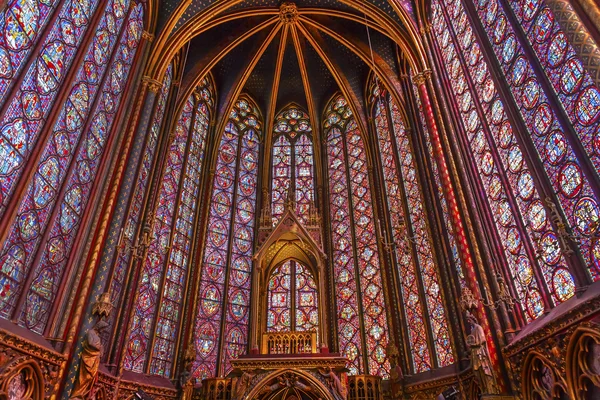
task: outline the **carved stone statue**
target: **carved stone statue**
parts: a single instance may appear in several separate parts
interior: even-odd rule
[[[386,352],[388,359],[390,363],[390,382],[393,396],[401,396],[403,389],[403,372],[399,365],[399,352],[397,347],[393,341],[390,341],[386,348]]]
[[[80,365],[76,382],[69,399],[87,399],[92,391],[93,387],[97,380],[100,361],[103,351],[101,340],[101,333],[108,327],[108,323],[101,319],[86,333],[83,345],[83,350],[81,354],[81,358]]]
[[[196,355],[195,346],[192,344],[188,346],[184,355],[184,367],[180,375],[180,383],[182,391],[182,400],[192,400],[193,395],[195,380],[192,375],[193,360],[194,362]]]
[[[319,369],[319,373],[327,379],[328,385],[336,400],[347,400],[347,391],[345,386],[341,382],[338,376],[332,371],[331,366],[323,369]]]
[[[474,375],[481,390],[482,394],[499,394],[497,382],[492,366],[484,330],[473,315],[467,314],[467,320],[471,327],[471,332],[466,340],[470,350],[470,356]]]
[[[234,399],[242,399],[242,397],[249,387],[253,377],[255,375],[244,371],[241,376],[236,379],[235,385],[232,393]]]

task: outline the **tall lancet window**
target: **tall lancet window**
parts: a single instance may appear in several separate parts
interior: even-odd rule
[[[449,329],[443,302],[439,279],[424,200],[412,150],[400,110],[395,102],[386,91],[374,82],[370,87],[371,92],[370,103],[373,112],[387,202],[391,225],[391,241],[396,244],[395,259],[399,272],[402,303],[411,352],[413,372],[423,372],[432,368],[446,366],[455,362],[450,342]],[[433,346],[429,345],[427,336],[433,337]]]
[[[331,100],[325,111],[324,131],[327,142],[327,159],[331,228],[332,234],[333,272],[337,314],[337,326],[340,350],[350,361],[349,367],[352,374],[370,374],[387,377],[389,369],[389,363],[384,352],[388,342],[388,329],[385,298],[383,288],[382,267],[377,242],[370,182],[367,165],[367,155],[362,136],[349,105],[342,96],[338,95]]]
[[[132,259],[132,251],[127,250],[134,246],[136,232],[142,233],[140,223],[143,212],[143,206],[157,150],[161,128],[173,77],[173,64],[170,64],[163,79],[161,89],[157,100],[151,125],[145,146],[141,165],[138,174],[138,178],[134,188],[131,201],[123,229],[119,237],[117,258],[113,268],[109,290],[112,302],[115,307],[121,303],[123,287],[127,271]],[[118,313],[113,312],[110,316],[112,322],[116,319]]]
[[[547,298],[551,306],[564,301],[574,294],[574,283],[559,245],[557,234],[550,222],[541,194],[531,171],[531,160],[525,156],[526,152],[514,134],[514,128],[505,111],[496,86],[481,55],[479,44],[470,25],[462,17],[464,10],[460,2],[454,2],[446,9],[436,0],[431,8],[438,46],[450,77],[450,88],[460,107],[460,115],[466,131],[468,147],[475,163],[498,234],[516,293],[527,319],[531,321],[544,313],[543,297]],[[569,151],[563,135],[559,130],[547,136],[545,153],[551,163],[558,165],[563,163]],[[586,210],[593,198],[587,198],[581,205]],[[591,216],[582,211],[581,217]]]
[[[0,266],[0,317],[18,320],[20,325],[41,334],[48,333],[50,317],[57,314],[59,288],[68,275],[68,265],[74,265],[78,253],[73,251],[90,205],[90,198],[107,154],[106,150],[114,141],[117,119],[121,103],[127,93],[129,73],[134,62],[143,29],[143,5],[128,1],[110,0],[94,15],[97,2],[64,2],[57,16],[57,22],[48,26],[44,37],[40,37],[34,53],[30,47],[38,34],[37,29],[30,29],[25,35],[15,21],[14,14],[35,18],[30,12],[50,13],[47,1],[38,9],[33,5],[25,10],[11,2],[4,12],[0,24],[6,24],[9,16],[15,35],[8,45],[13,47],[7,52],[0,38],[3,68],[10,69],[9,74],[2,73],[0,96],[7,95],[0,111],[0,223],[7,222],[6,228],[0,231]],[[71,65],[84,36],[89,38],[77,64]],[[26,59],[30,59],[29,68],[25,70]],[[5,79],[12,73],[11,81]]]
[[[486,85],[490,102],[483,98],[494,125],[505,117],[504,105],[496,93],[482,53],[489,49],[489,54],[500,73],[500,80],[517,107],[518,116],[526,129],[522,132],[515,130],[532,149],[531,156],[537,158],[536,162],[545,172],[556,197],[555,213],[563,214],[567,226],[577,237],[576,243],[593,280],[600,280],[600,243],[597,239],[600,218],[599,201],[596,188],[600,171],[600,150],[598,139],[600,124],[600,91],[584,67],[583,61],[575,52],[567,36],[559,25],[551,8],[542,1],[491,0],[467,1],[475,6],[468,11],[461,0],[439,3],[440,10],[452,28],[450,37],[457,39],[457,51],[464,54],[470,71],[479,66],[479,75],[473,75],[476,85]],[[556,234],[542,235],[540,253],[543,264],[543,273],[554,301],[563,301],[573,293],[570,275],[561,266],[564,262]],[[532,227],[537,230],[540,223],[545,230],[546,214],[531,212]],[[476,38],[470,20],[482,28],[481,42]],[[505,138],[513,136],[511,132]]]
[[[283,213],[289,190],[293,190],[295,194],[294,198],[296,203],[296,213],[302,221],[306,221],[310,208],[313,204],[314,198],[314,169],[312,131],[308,115],[292,103],[278,115],[275,121],[273,138],[272,185],[271,193],[273,224],[276,225]]]
[[[169,145],[165,168],[163,172],[154,219],[151,231],[151,242],[142,266],[141,277],[134,306],[124,363],[125,368],[132,371],[171,377],[176,338],[179,330],[182,301],[188,273],[198,202],[206,142],[213,103],[212,84],[207,78],[187,99],[177,122],[173,139]]]
[[[272,272],[268,282],[267,305],[267,332],[316,331],[318,326],[318,301],[317,284],[310,269],[296,260],[289,260],[275,268]]]
[[[254,241],[260,134],[262,123],[257,107],[247,96],[243,95],[237,101],[231,111],[221,138],[217,153],[216,171],[213,186],[200,283],[198,306],[194,332],[197,357],[193,369],[194,377],[200,379],[228,374],[230,367],[230,360],[245,352],[247,345],[250,299],[252,257]]]

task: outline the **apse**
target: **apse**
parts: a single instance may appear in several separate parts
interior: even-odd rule
[[[10,0],[0,7],[0,368],[0,395],[13,399],[145,398],[168,399],[480,399],[597,398],[600,388],[599,350],[600,92],[600,10],[594,0],[221,0]]]

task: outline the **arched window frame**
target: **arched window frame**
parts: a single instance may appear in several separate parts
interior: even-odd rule
[[[382,273],[372,273],[376,268],[383,269],[375,232],[376,229],[370,179],[367,169],[367,150],[361,133],[349,105],[341,94],[336,94],[330,99],[323,115],[323,128],[327,151],[325,162],[327,167],[329,200],[331,207],[332,257],[332,270],[335,281],[334,287],[337,306],[336,314],[340,351],[349,357],[351,374],[367,373],[387,377],[389,372],[389,362],[385,354],[388,326]],[[367,288],[380,292],[376,299],[371,294],[357,288]],[[351,186],[362,184],[365,189],[360,196]],[[367,221],[364,227],[357,227],[356,222],[363,217]],[[368,309],[382,311],[378,314],[367,314]],[[366,261],[365,268],[359,268],[359,261]],[[366,207],[357,207],[356,203],[371,204]],[[356,331],[349,338],[345,338],[346,332],[350,334],[352,330]],[[341,243],[347,243],[351,248],[341,248]],[[347,149],[351,141],[352,150]],[[347,228],[343,226],[342,220],[347,224]]]
[[[276,116],[273,128],[273,150],[271,160],[271,211],[274,227],[278,222],[283,213],[288,191],[293,189],[294,193],[293,199],[296,203],[295,213],[302,222],[306,222],[311,207],[314,207],[315,192],[315,174],[313,138],[309,115],[297,104],[291,103],[283,108]],[[308,152],[303,156],[309,158],[310,162],[303,161],[310,164],[310,174],[306,179],[300,178],[298,160],[303,147],[308,147]],[[276,173],[276,161],[289,153],[290,162],[287,166],[290,172],[286,177],[280,176]],[[283,160],[277,165],[285,165]],[[307,142],[302,142],[305,137]],[[282,156],[277,152],[282,151]]]
[[[267,325],[266,332],[313,331],[318,332],[319,319],[318,312],[319,305],[318,282],[315,274],[311,267],[303,263],[296,259],[292,258],[279,263],[269,271],[267,286],[266,316],[265,321]],[[271,301],[271,282],[277,273],[281,275],[280,270],[287,264],[289,264],[289,273],[290,281],[286,293],[289,297],[290,306],[287,306],[290,314],[289,321],[289,325],[275,326],[270,325],[269,320],[269,315],[272,306]],[[298,277],[300,274],[309,275],[314,287],[307,283],[314,294],[314,299],[316,304],[313,308],[316,323],[312,324],[308,328],[298,323],[299,296],[298,287]],[[302,272],[298,272],[300,268]]]
[[[157,201],[157,206],[150,231],[150,243],[141,268],[140,284],[130,323],[129,338],[125,351],[124,368],[136,372],[172,377],[177,336],[181,326],[180,315],[184,301],[183,294],[189,274],[189,265],[193,249],[193,240],[199,207],[200,181],[205,166],[203,161],[207,145],[210,121],[214,116],[214,86],[211,79],[206,77],[186,101],[175,127],[175,133],[170,144]]]
[[[194,322],[196,357],[192,370],[193,376],[198,379],[226,375],[230,369],[230,360],[247,351],[249,326],[252,255],[254,245],[257,199],[259,157],[262,145],[261,134],[263,120],[255,101],[248,94],[242,94],[235,102],[224,125],[225,131],[218,142],[216,171],[212,191],[198,295],[198,304]]]

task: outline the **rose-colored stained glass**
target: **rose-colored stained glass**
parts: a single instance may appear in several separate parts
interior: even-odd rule
[[[318,326],[318,294],[316,281],[308,268],[294,260],[289,260],[274,269],[269,279],[267,297],[267,331],[272,332],[307,331],[316,331]]]
[[[573,137],[566,138],[565,124],[571,125],[597,171],[600,164],[600,157],[595,149],[598,118],[600,114],[600,93],[597,87],[591,83],[564,35],[553,20],[553,14],[538,1],[510,2],[521,17],[517,17],[530,40],[538,41],[530,47],[538,55],[541,64],[556,93],[546,93],[539,80],[540,71],[536,70],[512,24],[511,17],[497,0],[479,0],[475,5],[477,14],[487,35],[489,43],[506,79],[507,86],[527,128],[526,137],[530,140],[553,187],[560,206],[564,212],[569,227],[579,234],[578,245],[593,280],[600,279],[599,242],[593,238],[600,220],[597,198],[589,181],[597,178],[587,176],[581,167],[572,144]],[[541,254],[546,263],[554,265],[561,260],[557,242],[558,238],[552,235],[545,235]],[[571,292],[568,273],[560,272],[552,277],[553,290],[557,297],[568,298]],[[465,11],[460,0],[452,0],[445,5],[450,19],[455,20]],[[549,102],[549,97],[556,97],[559,91],[558,99],[569,115],[569,121],[562,121]],[[482,56],[479,44],[475,43],[467,61],[474,65],[481,62]],[[499,99],[491,106],[491,113],[496,116],[504,114],[504,106]],[[465,19],[454,29],[460,34],[470,23]],[[552,67],[561,68],[561,72],[549,72]],[[562,285],[566,282],[566,290]]]
[[[112,124],[119,105],[142,31],[142,7],[135,7],[127,17],[128,3],[111,2],[102,17],[97,30],[81,64],[42,153],[37,169],[22,198],[15,221],[9,229],[9,236],[0,253],[0,261],[3,265],[0,281],[8,291],[0,302],[2,315],[7,316],[12,312],[20,295],[26,295],[24,307],[19,313],[19,323],[39,333],[43,332],[61,279],[85,211],[93,183],[112,129]],[[28,274],[34,274],[31,286],[23,293],[23,281]],[[40,250],[39,260],[32,271],[32,263]],[[45,233],[47,238],[41,243]],[[92,68],[96,74],[89,73]]]
[[[388,339],[388,333],[381,270],[381,263],[377,243],[370,184],[367,169],[367,159],[365,146],[352,112],[343,96],[336,96],[326,108],[324,124],[327,142],[330,206],[336,299],[340,350],[350,359],[350,369],[353,374],[366,373],[387,377],[389,370],[389,363],[385,354],[385,349]],[[367,349],[361,349],[363,339]]]
[[[529,319],[537,318],[544,311],[540,294],[540,284],[532,268],[540,269],[546,285],[550,290],[553,303],[559,303],[574,295],[574,282],[568,270],[563,256],[554,257],[552,248],[558,247],[557,237],[552,228],[526,160],[514,135],[512,126],[501,104],[499,96],[485,63],[471,64],[461,60],[456,46],[466,53],[478,45],[470,26],[459,22],[459,17],[449,17],[436,1],[433,8],[433,16],[437,22],[436,27],[438,42],[452,78],[451,85],[460,106],[461,115],[466,126],[469,143],[479,171],[482,183],[486,190],[489,205],[495,212],[495,220],[499,234],[504,243],[506,258],[510,267],[512,280]],[[527,252],[522,241],[528,241],[533,251]],[[476,106],[477,101],[486,116],[481,117]],[[543,255],[537,260],[535,254]],[[458,3],[454,7],[463,7]]]
[[[199,379],[227,374],[231,368],[229,361],[246,352],[247,344],[250,298],[250,281],[254,243],[254,225],[256,210],[259,147],[261,123],[258,108],[243,95],[234,105],[220,141],[211,200],[201,276],[197,314],[195,320],[195,330],[196,360],[193,365],[193,376]]]
[[[313,155],[312,130],[308,115],[297,106],[292,103],[277,115],[275,120],[274,129],[272,172],[272,190],[271,195],[273,224],[276,225],[283,213],[290,188],[295,191],[294,199],[296,203],[295,213],[303,223],[307,220],[310,208],[314,205],[314,162]]]

